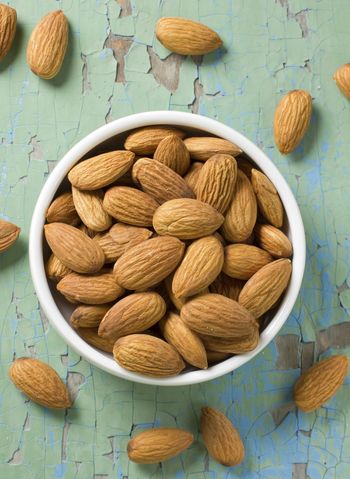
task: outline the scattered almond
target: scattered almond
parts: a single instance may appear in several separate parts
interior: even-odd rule
[[[260,212],[267,220],[270,223],[277,228],[281,228],[283,224],[284,211],[282,203],[275,187],[271,181],[264,174],[253,168],[251,180],[253,188],[256,195]]]
[[[291,256],[293,251],[292,249],[292,245],[288,237],[280,230],[271,225],[267,224],[257,224],[254,229],[256,240],[260,247],[267,251],[273,256],[277,258],[287,258]]]
[[[333,78],[341,91],[344,95],[346,97],[350,100],[350,63],[347,63],[338,68],[335,72]]]
[[[47,211],[46,215],[46,219],[48,223],[54,223],[54,222],[70,224],[70,225],[74,226],[78,224],[80,220],[79,216],[75,208],[72,193],[67,192],[60,195],[54,199]]]
[[[253,245],[239,244],[238,243],[226,246],[224,250],[224,257],[223,272],[230,277],[242,280],[247,280],[257,272],[261,268],[273,260],[272,256],[266,251]]]
[[[184,140],[185,145],[189,152],[192,159],[195,160],[204,162],[214,155],[217,154],[225,154],[233,156],[240,154],[242,150],[238,146],[231,142],[227,140],[221,138],[213,137],[191,137]]]
[[[16,225],[4,220],[0,220],[0,253],[5,251],[11,247],[17,240],[21,231],[21,229],[17,226]]]
[[[165,138],[170,135],[175,135],[182,139],[185,135],[184,132],[176,128],[168,126],[150,126],[148,127],[143,127],[135,130],[130,133],[126,139],[124,145],[125,149],[133,152],[138,155],[146,155],[153,154],[156,150],[160,142]]]
[[[190,166],[190,155],[184,143],[180,137],[175,135],[170,135],[161,140],[159,143],[153,157],[155,160],[161,163],[170,168],[181,176],[183,176],[188,170]]]
[[[0,4],[0,61],[6,56],[10,49],[12,45],[15,36],[16,30],[17,14],[15,9],[9,6],[4,4]]]

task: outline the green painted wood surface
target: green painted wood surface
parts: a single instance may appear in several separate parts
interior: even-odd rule
[[[331,76],[337,67],[350,59],[349,1],[343,0],[104,0],[21,0],[9,1],[18,11],[18,31],[13,49],[0,66],[0,216],[22,226],[21,239],[12,250],[0,257],[1,378],[0,382],[0,478],[8,479],[194,478],[249,478],[347,479],[350,475],[349,378],[337,396],[316,413],[306,414],[295,411],[290,404],[293,380],[314,360],[336,352],[350,353],[349,225],[350,221],[349,103],[338,91]],[[304,282],[296,308],[276,340],[259,356],[233,374],[203,385],[173,389],[142,386],[114,378],[81,360],[52,329],[41,312],[31,283],[27,253],[28,231],[34,204],[47,175],[68,149],[96,127],[127,114],[158,109],[190,111],[214,118],[236,128],[255,142],[275,161],[296,195],[306,226],[308,258]],[[54,366],[76,394],[75,406],[65,413],[46,411],[30,402],[10,384],[6,370],[15,356],[36,356]],[[41,80],[29,71],[25,61],[26,42],[33,27],[46,12],[62,7],[70,22],[69,50],[61,73],[52,81]],[[223,37],[226,49],[197,60],[169,54],[154,38],[154,24],[160,16],[182,15],[210,25]],[[127,461],[126,446],[131,434],[155,425],[187,427],[200,439],[185,454],[160,466],[139,466]],[[244,439],[247,457],[241,466],[228,470],[208,459],[198,432],[199,407],[207,404],[219,408],[232,419]],[[274,107],[287,90],[302,87],[312,92],[314,111],[309,132],[296,152],[284,158],[275,149],[271,126]]]

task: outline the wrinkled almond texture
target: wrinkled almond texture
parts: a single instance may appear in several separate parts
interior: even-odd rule
[[[350,63],[347,63],[338,68],[335,72],[333,76],[334,79],[337,85],[343,94],[349,99],[350,99]]]
[[[153,154],[156,150],[160,142],[166,137],[170,135],[175,135],[182,139],[185,135],[185,133],[179,129],[168,126],[150,126],[137,129],[131,132],[126,139],[124,145],[125,149],[132,151],[138,155],[146,155]]]
[[[327,358],[317,363],[300,376],[296,382],[294,388],[294,399],[297,407],[306,412],[310,412],[320,407],[335,395],[345,380],[348,370],[348,358],[343,355],[336,355]]]
[[[235,190],[230,204],[227,209],[224,222],[221,231],[226,240],[232,242],[244,242],[251,234],[255,225],[257,216],[257,201],[251,184],[247,176],[242,171],[238,170]]]
[[[211,364],[212,364],[223,361],[231,357],[232,355],[229,353],[222,352],[218,351],[214,351],[207,349],[206,350],[208,363]]]
[[[45,237],[51,249],[57,258],[66,266],[72,270],[79,273],[93,273],[99,271],[103,266],[105,258],[102,250],[98,244],[78,229],[69,225],[62,223],[51,223],[44,226]]]
[[[112,220],[108,213],[103,208],[103,190],[85,191],[72,187],[73,200],[75,208],[82,222],[89,228],[94,231],[104,231],[110,228],[112,224]]]
[[[0,4],[0,61],[6,56],[10,49],[12,45],[15,35],[16,31],[16,27],[17,17],[16,10],[4,4]]]
[[[304,136],[308,128],[310,122],[312,109],[312,99],[310,94],[304,90],[293,90],[288,93],[282,98],[275,111],[274,120],[274,132],[275,142],[280,152],[284,154],[287,154],[293,151],[298,145]]]
[[[184,177],[184,179],[195,194],[197,193],[197,188],[199,175],[201,170],[203,166],[203,163],[199,162],[193,162],[190,168],[187,173]]]
[[[71,315],[70,319],[70,323],[73,327],[78,328],[97,328],[105,315],[111,307],[111,304],[104,304],[100,305],[81,305],[76,308]]]
[[[153,215],[159,204],[156,200],[147,194],[135,188],[121,186],[117,186],[107,190],[104,197],[103,204],[104,209],[114,218],[121,222],[136,226],[152,226]]]
[[[116,281],[126,289],[135,290],[147,288],[155,285],[159,283],[169,275],[176,267],[182,259],[184,252],[184,244],[176,238],[167,236],[152,238],[144,242],[129,249],[122,257],[118,259],[115,265],[114,270]]]
[[[162,140],[158,145],[153,157],[157,161],[161,163],[170,168],[177,173],[182,176],[187,172],[190,166],[190,155],[182,139],[175,135],[169,135]]]
[[[223,224],[224,217],[211,206],[194,199],[184,198],[167,201],[156,210],[153,219],[153,225],[157,233],[161,235],[166,235],[175,236],[181,239],[194,239],[212,234]]]
[[[218,34],[207,26],[200,23],[185,18],[177,17],[165,17],[158,20],[156,27],[156,35],[158,40],[169,50],[178,54],[185,55],[203,55],[211,52],[222,46],[222,41]]]
[[[68,25],[67,18],[61,10],[56,10],[43,17],[33,30],[29,39],[27,49],[27,62],[30,68],[35,74],[44,79],[50,79],[57,75],[63,62],[68,43]]]
[[[33,358],[23,357],[15,360],[12,364],[9,370],[9,377],[18,389],[19,389],[34,402],[46,407],[53,408],[67,408],[71,406],[71,402],[67,388],[60,378],[56,371],[49,365],[39,360]]]
[[[240,354],[252,351],[257,347],[259,340],[259,331],[256,327],[250,334],[241,338],[237,338],[215,337],[201,334],[200,337],[206,349],[222,352],[234,354]]]
[[[79,328],[77,331],[81,338],[93,347],[101,350],[107,353],[113,354],[114,342],[107,338],[103,338],[99,336],[97,328],[91,328],[85,327],[83,328]]]
[[[291,242],[287,236],[280,230],[271,225],[267,224],[257,224],[254,230],[256,240],[260,247],[269,252],[273,256],[277,258],[290,257],[293,251]]]
[[[74,226],[78,224],[80,220],[79,216],[75,208],[72,193],[68,192],[65,192],[54,199],[50,205],[47,211],[46,215],[46,219],[48,223],[58,222],[59,223],[65,223]]]
[[[210,292],[213,293],[220,294],[236,301],[238,301],[239,294],[243,287],[245,283],[244,281],[232,278],[221,272],[220,274],[210,286]]]
[[[281,228],[283,224],[284,211],[283,206],[277,191],[272,182],[264,174],[257,170],[253,169],[251,179],[253,188],[256,195],[260,212],[267,220],[270,223],[277,228]]]
[[[213,408],[205,407],[202,411],[200,422],[200,430],[205,444],[211,457],[225,466],[234,466],[239,464],[243,461],[245,452],[243,443],[238,432],[234,427],[230,420],[223,414],[219,411]]]
[[[51,254],[48,260],[47,260],[45,268],[48,278],[56,282],[60,281],[61,279],[72,272],[72,270],[66,266],[53,254]]]
[[[247,280],[261,268],[273,260],[272,256],[267,251],[252,245],[241,244],[237,243],[225,247],[224,254],[223,272],[230,277],[243,280]]]
[[[113,352],[114,357],[119,365],[130,371],[149,376],[160,377],[165,377],[177,375],[184,369],[185,364],[178,353],[173,346],[158,338],[144,334],[134,334],[129,336],[125,336],[117,340],[114,347]]]
[[[0,220],[0,253],[6,250],[12,246],[17,240],[19,236],[21,230],[19,227],[12,223],[8,222],[4,220]]]
[[[175,428],[157,428],[142,432],[129,441],[127,447],[128,456],[131,461],[142,464],[155,464],[172,458],[181,453],[191,445],[194,439],[193,435],[187,431]]]
[[[223,154],[217,154],[207,160],[199,174],[196,190],[196,195],[197,199],[212,206],[222,214],[224,214],[230,203],[234,192],[237,174],[237,162],[232,156]]]
[[[184,140],[185,145],[190,153],[192,160],[203,161],[203,162],[207,160],[211,157],[216,154],[225,154],[235,156],[241,153],[241,149],[233,143],[227,140],[221,138],[213,137],[191,137]]]

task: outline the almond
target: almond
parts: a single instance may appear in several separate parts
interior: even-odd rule
[[[124,294],[124,289],[116,283],[113,273],[101,273],[93,275],[83,275],[72,273],[63,278],[57,285],[57,290],[66,297],[69,301],[97,305],[111,302],[115,300],[119,297]]]
[[[219,274],[222,268],[224,260],[224,250],[220,241],[215,236],[208,236],[194,241],[187,249],[184,258],[174,274],[172,285],[172,290],[176,298],[192,296],[198,293],[212,283]]]
[[[152,238],[131,248],[122,255],[117,261],[114,267],[114,273],[117,282],[128,290],[138,290],[147,288],[155,285],[159,283],[171,273],[182,259],[184,252],[184,244],[176,238],[167,236]]]
[[[266,251],[253,245],[239,244],[233,244],[225,247],[224,254],[225,252],[223,268],[223,272],[230,277],[243,280],[247,280],[261,268],[273,260],[272,256]]]
[[[157,428],[155,429],[147,430],[139,434],[129,441],[127,447],[128,456],[131,461],[142,464],[155,464],[172,458],[181,453],[191,445],[194,439],[193,435],[187,431],[175,428]]]
[[[151,126],[147,127],[143,127],[135,130],[130,133],[127,137],[124,144],[125,149],[133,152],[138,155],[146,155],[153,154],[156,150],[160,142],[166,137],[170,135],[174,135],[180,138],[184,138],[185,134],[184,132],[176,128],[168,126]]]
[[[190,330],[188,326],[183,322],[178,314],[171,312],[169,312],[166,317],[161,320],[160,325],[161,330],[166,341],[174,347],[187,363],[199,368],[204,369],[208,367],[206,352],[202,342],[196,334]]]
[[[256,195],[260,212],[267,220],[270,223],[277,228],[282,227],[283,223],[284,211],[283,206],[277,191],[272,182],[264,174],[257,170],[253,169],[251,179],[253,188]]]
[[[178,17],[164,17],[159,19],[156,25],[156,37],[168,50],[181,55],[203,55],[211,52],[222,46],[222,41],[218,34],[207,26],[201,23],[184,18]]]
[[[165,280],[164,283],[166,291],[168,298],[172,304],[179,311],[180,311],[182,307],[189,298],[187,297],[176,297],[173,292],[172,289],[172,285],[174,274],[170,274]],[[197,294],[202,294],[210,292],[208,288],[204,288]]]
[[[333,78],[341,91],[344,95],[346,97],[350,100],[350,64],[348,63],[347,63],[338,68],[335,72],[333,76]]]
[[[68,192],[62,194],[55,198],[49,207],[46,214],[46,219],[48,223],[54,223],[54,222],[70,224],[70,225],[74,226],[78,224],[80,220],[79,216],[75,208],[72,194]]]
[[[242,150],[238,146],[231,142],[227,140],[221,138],[213,137],[191,137],[184,140],[185,145],[189,152],[192,159],[204,162],[214,155],[217,154],[225,154],[233,156],[240,154]]]
[[[157,233],[161,235],[166,235],[175,236],[181,239],[194,239],[212,234],[220,227],[224,219],[222,215],[211,206],[194,199],[186,198],[181,198],[168,201],[159,207],[156,211],[153,218],[153,226]]]
[[[238,432],[234,427],[230,420],[226,416],[216,409],[209,407],[203,407],[200,422],[200,430],[206,447],[210,456],[223,465],[229,467],[238,465],[243,461],[245,452],[243,444]]]
[[[209,350],[208,349],[206,350],[208,363],[211,364],[223,361],[231,357],[232,356],[230,353],[226,353],[222,352]]]
[[[15,35],[16,31],[16,27],[17,17],[16,10],[4,4],[0,4],[0,61],[6,56],[10,49],[12,45]]]
[[[177,375],[184,369],[185,365],[180,356],[174,348],[163,340],[153,336],[145,334],[132,334],[134,335],[125,336],[117,340],[113,350],[113,354],[116,361],[124,368],[131,371],[148,376],[161,377],[165,377]]]
[[[134,166],[132,172],[134,180],[140,186],[143,191],[151,196],[160,204],[172,199],[186,197],[193,198],[194,194],[183,178],[174,171],[162,163],[146,158],[142,158],[137,161]]]
[[[17,226],[16,225],[4,220],[0,220],[0,253],[7,250],[9,248],[16,242],[18,238],[21,231],[21,229]]]
[[[51,249],[57,258],[66,266],[72,270],[79,273],[93,273],[99,271],[103,266],[105,258],[102,250],[97,243],[87,236],[80,230],[72,226],[62,223],[51,223],[44,226],[45,237]]]
[[[9,370],[9,377],[18,389],[19,389],[34,402],[45,407],[54,408],[67,408],[71,406],[71,402],[67,387],[62,381],[57,373],[52,367],[37,359],[27,357],[23,357],[15,360],[12,364]]]
[[[112,354],[114,346],[114,342],[107,338],[103,338],[99,336],[97,328],[91,328],[85,327],[83,328],[79,328],[77,331],[83,340],[93,347],[99,349],[104,352]]]
[[[203,166],[203,163],[199,162],[196,162],[192,163],[190,168],[186,175],[185,174],[184,179],[194,193],[197,193],[197,186],[198,182],[199,174]]]
[[[218,294],[208,293],[196,297],[185,303],[181,310],[181,318],[192,330],[198,333],[218,337],[240,338],[252,334],[254,330],[258,328],[258,324],[254,319],[250,312],[235,301]]]
[[[170,168],[181,176],[183,176],[188,170],[190,166],[190,155],[184,143],[181,138],[175,135],[169,135],[162,140],[158,145],[153,157],[157,161],[161,163]]]
[[[166,304],[162,297],[153,291],[132,294],[118,301],[105,315],[99,327],[98,335],[114,340],[120,337],[135,333],[142,332],[149,328],[159,321],[164,315],[166,311]]]
[[[287,154],[293,151],[298,145],[304,136],[308,128],[310,122],[312,110],[312,99],[310,94],[304,90],[293,90],[283,97],[275,110],[274,121],[274,132],[275,142],[279,150],[283,154]]]
[[[101,154],[80,162],[73,167],[68,174],[68,178],[72,185],[82,190],[97,190],[109,185],[124,175],[131,167],[134,161],[135,156],[132,152],[121,150]]]
[[[86,224],[82,224],[77,228],[87,236],[92,239],[98,234],[97,232],[92,230],[85,225]]]
[[[70,324],[75,328],[97,328],[105,315],[111,307],[111,304],[104,304],[100,305],[81,305],[75,308],[70,318]]]
[[[46,263],[45,269],[47,277],[51,280],[57,282],[61,280],[64,277],[72,272],[72,270],[64,265],[54,254],[51,254],[49,258]]]
[[[56,76],[60,69],[64,59],[68,43],[68,25],[67,18],[61,10],[57,10],[51,12],[42,18],[32,32],[28,42],[27,51],[27,62],[33,73],[44,79],[51,79]]]
[[[79,190],[73,186],[72,189],[73,199],[75,208],[82,222],[89,228],[94,231],[104,231],[110,228],[112,224],[112,219],[104,209],[103,206],[103,190],[88,191]]]
[[[114,262],[123,254],[121,251],[120,245],[114,241],[109,231],[103,233],[97,233],[93,238],[98,244],[101,248],[104,253],[105,257],[105,263],[109,263]]]
[[[210,286],[210,292],[222,295],[227,297],[233,300],[238,301],[239,294],[243,287],[245,283],[244,281],[232,278],[223,273],[221,273]]]
[[[226,213],[225,219],[221,231],[226,240],[232,242],[244,242],[251,234],[255,225],[257,216],[257,201],[251,184],[248,178],[242,171],[238,170],[235,190],[230,204]]]
[[[255,318],[259,318],[266,312],[271,309],[281,296],[287,287],[288,285],[292,270],[292,265],[290,259],[279,259],[268,264],[262,268],[250,278],[244,286],[239,296],[239,303],[249,310]]]
[[[257,347],[259,340],[259,331],[256,327],[250,335],[244,336],[237,338],[215,337],[201,334],[200,337],[206,349],[222,352],[234,354],[240,354],[252,351]]]
[[[103,202],[104,209],[114,218],[121,222],[137,226],[152,226],[152,220],[155,211],[159,205],[154,198],[143,192],[131,187],[118,186],[110,188],[106,191]]]
[[[255,235],[256,240],[260,247],[267,251],[273,256],[277,258],[290,257],[293,251],[292,249],[292,245],[288,237],[280,230],[271,225],[267,224],[257,224],[254,229]]]
[[[335,395],[345,380],[348,370],[348,358],[343,355],[334,355],[323,360],[315,364],[298,378],[294,387],[294,400],[298,408],[305,412],[311,412],[325,404],[330,399]]]
[[[212,206],[222,214],[224,214],[230,203],[234,192],[237,175],[237,162],[232,156],[224,154],[216,154],[207,160],[199,174],[196,190],[196,195],[197,199]]]

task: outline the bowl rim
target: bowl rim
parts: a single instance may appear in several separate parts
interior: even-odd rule
[[[301,285],[305,266],[306,248],[304,227],[300,211],[294,196],[287,182],[274,164],[260,148],[238,131],[216,120],[187,112],[169,111],[154,111],[134,114],[115,120],[93,131],[72,147],[57,164],[45,182],[37,200],[32,217],[29,238],[29,257],[31,274],[37,296],[41,306],[50,323],[73,349],[86,360],[98,367],[118,377],[143,384],[170,386],[179,386],[196,384],[217,378],[233,371],[247,362],[258,354],[272,341],[288,318],[296,301]],[[200,130],[224,138],[237,144],[259,167],[272,181],[280,196],[290,224],[290,235],[293,246],[293,267],[291,279],[282,301],[272,320],[261,334],[257,348],[251,352],[231,357],[205,370],[196,370],[183,373],[177,376],[165,378],[150,377],[130,372],[118,365],[113,358],[87,344],[72,328],[61,313],[51,293],[45,271],[42,244],[46,211],[63,179],[74,164],[93,148],[112,137],[132,129],[152,125],[169,125]]]

